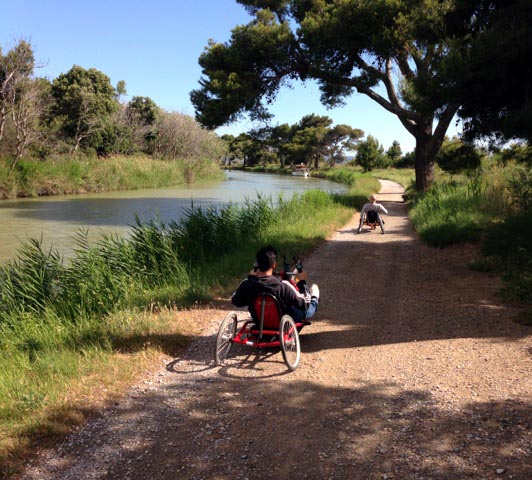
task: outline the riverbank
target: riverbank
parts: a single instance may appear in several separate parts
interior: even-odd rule
[[[233,206],[215,212],[196,210],[184,221],[174,226],[156,224],[138,225],[129,241],[110,238],[91,249],[82,243],[68,266],[52,252],[44,251],[35,243],[19,254],[19,260],[6,266],[0,287],[4,300],[0,313],[1,347],[0,400],[3,407],[0,413],[0,450],[4,471],[16,470],[17,462],[36,446],[65,432],[119,396],[164,354],[175,354],[177,346],[187,343],[193,334],[178,321],[184,306],[209,305],[235,287],[242,273],[249,269],[255,251],[261,244],[274,243],[289,259],[294,253],[304,257],[351,216],[353,209],[343,196],[311,191],[273,206],[270,199],[257,199],[240,208]],[[363,200],[369,192],[359,192],[358,196]]]
[[[209,159],[187,159],[161,160],[145,156],[114,156],[99,158],[95,156],[80,155],[75,157],[69,156],[56,156],[45,161],[31,160],[22,160],[18,162],[17,167],[10,176],[7,162],[0,162],[0,199],[21,198],[55,195],[93,193],[150,188],[158,188],[188,184],[200,179],[221,179],[223,174],[216,161]]]

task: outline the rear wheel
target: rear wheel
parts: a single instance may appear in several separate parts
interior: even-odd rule
[[[231,349],[233,342],[231,341],[235,338],[237,331],[237,314],[231,311],[224,319],[220,325],[217,336],[214,357],[215,365],[221,365],[228,355]]]
[[[296,326],[292,318],[288,315],[284,315],[281,320],[280,331],[280,341],[283,358],[290,371],[294,371],[298,366],[300,359],[300,344],[299,337]]]

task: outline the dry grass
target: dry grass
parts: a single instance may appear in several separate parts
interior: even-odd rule
[[[188,312],[166,309],[156,313],[139,313],[136,318],[130,316],[131,324],[144,325],[148,323],[151,327],[149,331],[135,331],[116,338],[115,350],[110,353],[101,351],[94,355],[81,356],[79,360],[84,374],[68,380],[59,387],[63,393],[54,400],[49,401],[44,408],[32,412],[15,425],[0,425],[0,478],[7,478],[19,471],[22,467],[24,460],[35,453],[37,448],[45,448],[56,442],[67,434],[75,427],[84,423],[90,417],[119,401],[133,385],[148,374],[158,370],[164,362],[176,356],[187,343],[191,336],[198,333],[199,326]]]

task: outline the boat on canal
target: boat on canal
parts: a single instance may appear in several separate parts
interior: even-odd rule
[[[294,176],[297,176],[308,177],[310,174],[309,170],[304,163],[301,163],[301,164],[294,166],[294,169],[291,174]]]

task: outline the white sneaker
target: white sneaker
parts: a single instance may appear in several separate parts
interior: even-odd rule
[[[310,288],[310,291],[311,297],[316,297],[318,300],[320,295],[319,288],[316,284],[312,284]]]

